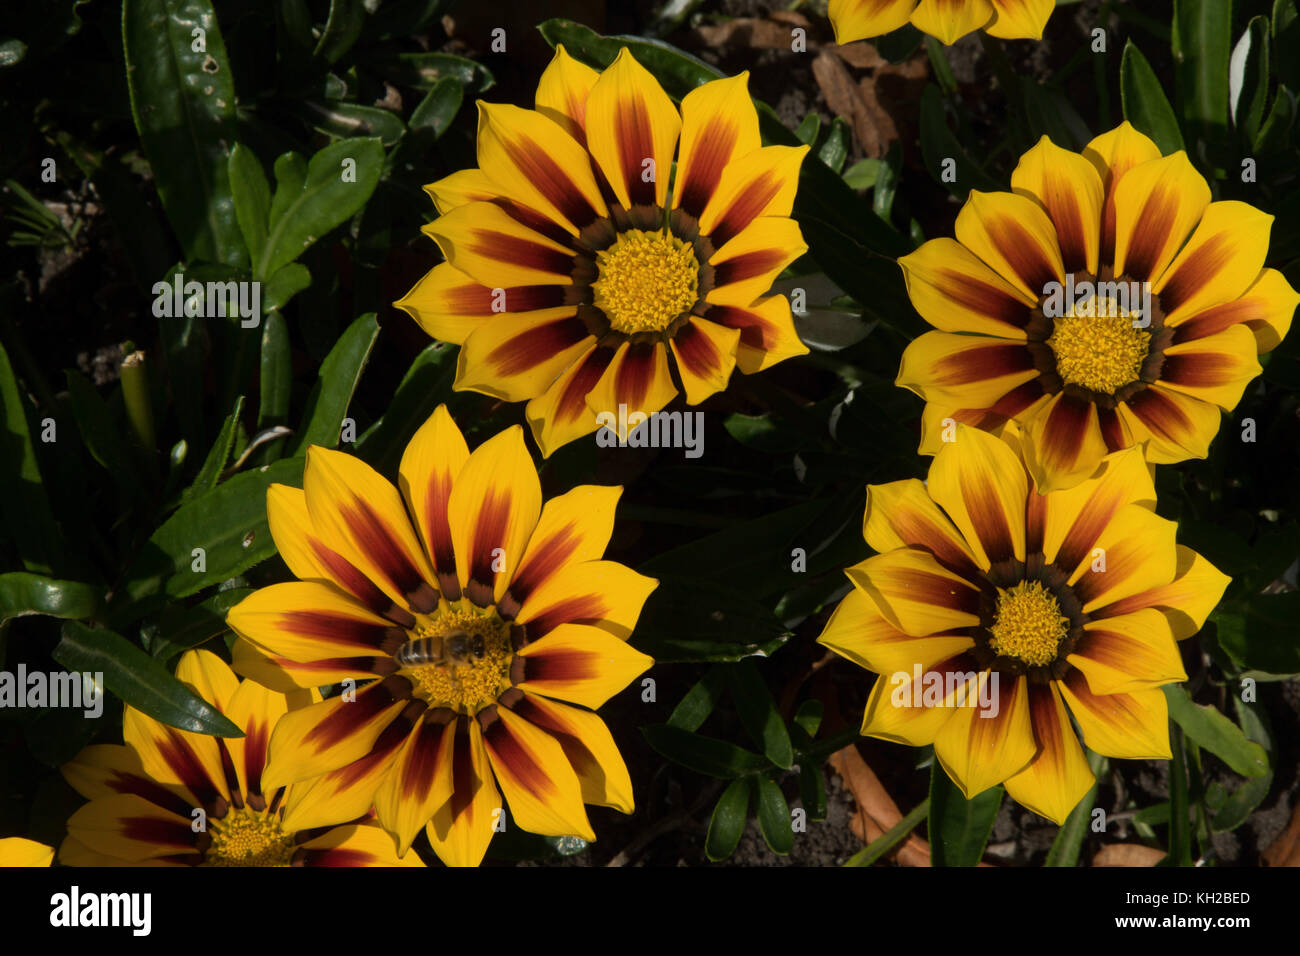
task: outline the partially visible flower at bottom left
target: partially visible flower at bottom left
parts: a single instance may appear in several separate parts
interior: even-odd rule
[[[33,867],[47,867],[51,865],[54,853],[53,848],[29,839],[18,837],[0,839],[0,868]]]
[[[70,785],[90,800],[68,820],[68,835],[59,849],[59,862],[73,866],[174,865],[227,866],[423,866],[415,853],[399,860],[389,836],[370,819],[304,832],[289,832],[280,824],[305,783],[263,793],[262,776],[272,729],[283,714],[311,701],[309,693],[286,695],[238,678],[225,662],[208,651],[190,650],[179,661],[175,676],[244,731],[244,738],[218,738],[170,727],[127,705],[123,722],[124,745],[92,744],[60,769]]]

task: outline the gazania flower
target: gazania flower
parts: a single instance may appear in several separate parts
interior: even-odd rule
[[[43,868],[51,865],[54,854],[53,848],[27,838],[14,837],[0,839],[0,868],[35,867]]]
[[[956,219],[955,239],[932,239],[901,261],[912,303],[938,331],[926,332],[906,348],[897,381],[925,399],[921,452],[933,455],[957,421],[996,431],[1013,418],[1024,428],[1027,463],[1040,489],[1059,490],[1087,477],[1109,452],[1141,444],[1149,462],[1171,463],[1206,455],[1224,411],[1234,409],[1247,383],[1261,371],[1256,355],[1273,349],[1287,332],[1299,297],[1279,271],[1263,268],[1272,217],[1240,201],[1210,202],[1210,190],[1182,151],[1162,157],[1153,142],[1126,123],[1092,141],[1080,155],[1055,146],[1045,137],[1023,157],[1011,177],[1012,193],[972,193]]]
[[[628,772],[609,731],[594,710],[654,662],[625,643],[656,581],[601,557],[610,535],[620,487],[580,486],[543,504],[538,478],[518,425],[492,437],[471,454],[445,407],[440,407],[408,445],[399,468],[401,492],[355,457],[313,446],[308,452],[303,491],[273,484],[268,494],[269,527],[284,560],[301,581],[262,588],[228,612],[228,624],[245,639],[234,648],[236,670],[285,689],[342,683],[344,693],[287,715],[276,727],[264,780],[276,786],[319,778],[305,787],[303,817],[313,826],[362,813],[372,805],[403,855],[423,827],[438,856],[453,866],[479,864],[493,833],[503,827],[502,796],[518,826],[533,833],[594,839],[584,802],[632,812],[633,802]]]
[[[827,11],[839,44],[885,35],[909,23],[949,46],[972,31],[980,29],[993,36],[1008,39],[1041,39],[1044,27],[1055,5],[1054,0],[917,0],[831,0]]]
[[[1097,473],[1071,490],[1041,494],[1023,465],[1014,426],[1001,438],[959,424],[955,442],[945,445],[931,464],[927,484],[914,479],[870,487],[864,525],[865,541],[879,553],[847,571],[855,588],[838,606],[819,640],[839,654],[880,675],[867,703],[862,734],[916,746],[933,744],[938,762],[968,798],[1003,782],[1013,799],[1060,824],[1091,786],[1093,776],[1069,721],[1072,714],[1089,749],[1117,758],[1169,758],[1167,704],[1160,686],[1186,679],[1176,642],[1197,632],[1230,580],[1193,551],[1175,543],[1175,524],[1154,514],[1155,492],[1149,469],[1136,448],[1107,455]]]
[[[68,834],[59,850],[60,863],[73,866],[181,865],[197,866],[421,866],[418,858],[397,859],[388,836],[372,821],[357,818],[342,826],[316,830],[295,824],[302,787],[284,788],[268,785],[263,774],[272,727],[298,702],[306,703],[310,695],[300,691],[295,702],[252,681],[240,681],[225,662],[208,651],[190,650],[179,661],[175,675],[243,730],[244,738],[218,738],[169,727],[127,705],[122,728],[126,745],[90,745],[61,770],[68,782],[89,801],[68,820]]]
[[[782,295],[765,295],[776,275],[806,250],[797,224],[789,217],[805,147],[760,146],[757,114],[747,92],[747,74],[707,83],[683,97],[680,113],[649,72],[626,49],[599,75],[558,48],[536,92],[536,110],[480,102],[477,168],[459,171],[427,187],[441,216],[425,228],[446,257],[398,303],[434,338],[462,345],[455,386],[512,401],[530,400],[525,412],[543,455],[596,430],[598,413],[658,412],[678,393],[670,372],[670,355],[688,403],[695,404],[726,387],[734,367],[748,374],[807,351],[794,332],[789,303]]]

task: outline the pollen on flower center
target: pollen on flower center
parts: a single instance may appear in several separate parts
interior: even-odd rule
[[[281,828],[279,815],[244,807],[230,810],[223,818],[209,820],[207,829],[212,842],[204,855],[203,866],[273,867],[290,865],[295,848],[292,835],[284,833]]]
[[[614,330],[626,334],[663,331],[680,315],[693,307],[698,297],[699,262],[690,244],[670,233],[630,230],[620,234],[612,246],[597,252],[598,277],[592,282],[594,305],[606,314]]]
[[[1095,309],[1097,315],[1076,315],[1072,313],[1055,319],[1054,331],[1046,341],[1055,356],[1058,373],[1066,384],[1073,384],[1100,393],[1109,394],[1139,379],[1143,363],[1147,358],[1151,336],[1150,332],[1133,326],[1133,314],[1117,307],[1108,299],[1100,299]]]
[[[1009,589],[999,589],[995,621],[990,628],[989,648],[998,654],[1018,659],[1031,666],[1044,666],[1055,660],[1060,643],[1068,634],[1069,622],[1062,614],[1057,598],[1036,581],[1024,581]]]
[[[514,656],[509,627],[493,609],[464,607],[448,609],[434,616],[421,618],[414,629],[408,632],[410,641],[422,641],[418,662],[399,671],[411,681],[415,695],[426,701],[431,708],[446,708],[472,715],[493,703],[511,685],[510,672]]]

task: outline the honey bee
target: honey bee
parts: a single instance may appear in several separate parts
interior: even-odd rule
[[[417,638],[407,642],[398,649],[394,657],[400,667],[414,667],[427,665],[466,664],[483,659],[486,651],[484,637],[480,635],[471,635],[459,630],[441,636]]]

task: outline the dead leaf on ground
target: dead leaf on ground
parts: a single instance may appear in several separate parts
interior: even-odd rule
[[[1163,851],[1138,844],[1112,844],[1102,847],[1093,857],[1091,865],[1095,867],[1152,867],[1167,855]]]
[[[1300,867],[1300,803],[1298,803],[1285,830],[1261,854],[1263,864],[1272,867]]]
[[[853,795],[858,811],[850,825],[851,831],[865,843],[870,843],[902,820],[902,815],[895,803],[854,745],[850,745],[829,758],[830,767],[843,779]],[[896,856],[899,864],[905,866],[928,867],[930,863],[930,849],[928,843],[912,832],[886,856]]]
[[[828,50],[822,50],[812,64],[813,74],[831,112],[849,123],[859,144],[868,157],[881,158],[885,152],[884,140],[878,128],[882,120],[889,120],[872,95],[869,100],[863,92],[863,88],[852,75],[843,60]]]
[[[830,47],[833,52],[851,66],[858,69],[875,69],[886,65],[888,61],[881,57],[874,46],[864,40],[842,45],[835,45]]]

